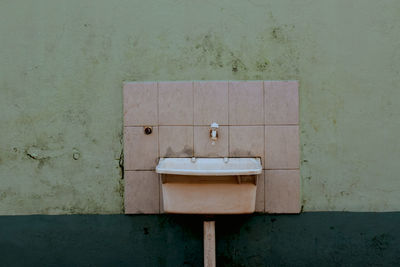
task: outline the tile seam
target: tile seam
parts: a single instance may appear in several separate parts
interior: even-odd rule
[[[266,128],[265,123],[266,125],[266,114],[265,116],[266,110],[266,98],[265,87],[265,83],[263,80],[262,84],[263,90],[263,113],[263,124],[264,122],[263,129],[263,157],[264,161],[263,163],[263,167],[265,167],[266,163],[266,143],[265,145],[266,139],[265,141]],[[262,173],[262,174],[264,182],[263,188],[264,186],[263,197],[263,212],[267,211],[266,210],[265,205],[266,207],[266,201],[265,197],[266,193],[265,186],[265,172],[263,168]]]
[[[160,157],[160,143],[159,139],[160,133],[160,126],[159,128],[160,123],[159,104],[159,82],[157,82],[157,127],[158,125],[157,132],[157,150],[158,148],[157,154],[159,160]],[[160,178],[159,174],[157,174],[158,182],[158,214],[162,213],[161,212],[161,207],[160,203],[161,193]],[[155,169],[154,169],[150,171],[155,173]]]
[[[231,138],[230,133],[230,96],[229,98],[230,90],[230,80],[228,80],[228,85],[227,83],[228,89],[228,105],[227,109],[228,115],[228,157],[232,156],[231,155],[230,146],[230,136]]]
[[[194,81],[192,81],[192,119],[193,135],[193,142],[192,146],[193,144],[192,151],[192,157],[194,157],[195,153],[195,140],[194,136],[195,138],[194,131],[194,111],[195,113],[194,103],[195,99],[194,98]]]
[[[207,124],[165,124],[160,124],[152,125],[150,122],[149,124],[131,125],[126,125],[123,127],[127,128],[136,127],[153,126],[157,127],[158,126],[210,126]],[[226,124],[219,124],[219,126],[244,126],[248,127],[255,126],[299,126],[299,124],[247,124],[249,125],[243,124],[236,124],[238,125],[230,124],[232,125]]]

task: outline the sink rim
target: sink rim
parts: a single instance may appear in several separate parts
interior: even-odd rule
[[[262,173],[261,158],[253,157],[242,158],[234,157],[221,157],[207,158],[203,157],[195,158],[195,162],[192,162],[193,158],[161,158],[160,159],[155,171],[160,174],[184,175],[193,176],[222,176],[245,175],[256,175]],[[175,163],[175,166],[169,167],[165,166],[168,162]],[[211,165],[215,165],[215,168],[206,168]],[[250,165],[248,168],[245,164]],[[228,160],[228,162],[224,161]]]

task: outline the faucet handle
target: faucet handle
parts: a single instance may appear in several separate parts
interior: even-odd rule
[[[216,129],[220,126],[215,122],[212,122],[214,123],[211,123],[211,127],[212,129]]]

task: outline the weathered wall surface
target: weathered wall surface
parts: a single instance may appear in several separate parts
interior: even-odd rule
[[[246,1],[75,1],[18,1],[2,0],[0,6],[0,214],[120,213],[123,207],[120,164],[122,125],[122,82],[146,80],[187,80],[296,79],[300,81],[303,203],[305,211],[324,210],[381,211],[399,210],[400,184],[398,166],[400,155],[399,131],[400,101],[400,2],[395,0],[321,1],[258,0]]]
[[[0,216],[0,236],[1,262],[2,266],[168,266],[203,266],[203,217],[172,215],[137,215],[133,216],[117,215],[75,215],[71,216]],[[216,230],[217,234],[216,255],[218,266],[246,267],[273,266],[333,266],[400,266],[400,234],[398,227],[400,220],[400,213],[370,213],[314,212],[297,215],[281,215],[235,216],[234,221],[231,216],[216,217]]]

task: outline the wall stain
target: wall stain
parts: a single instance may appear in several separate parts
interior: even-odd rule
[[[247,69],[246,65],[238,58],[234,58],[231,63],[232,68],[232,72],[235,73],[240,72],[248,70]],[[233,53],[232,52],[232,57],[234,57]]]
[[[156,45],[160,48],[157,53],[148,54],[148,46],[144,43],[140,42],[141,38],[139,35],[127,37],[126,41],[128,44],[123,53],[130,63],[127,68],[128,70],[122,81],[154,80],[154,77],[161,77],[166,80],[182,79],[186,75],[192,79],[192,70],[197,69],[195,79],[199,80],[210,79],[204,72],[211,70],[219,71],[223,74],[220,79],[232,78],[242,80],[257,80],[270,79],[277,80],[281,79],[285,80],[298,79],[299,75],[299,58],[298,43],[294,36],[294,25],[288,24],[279,24],[274,20],[275,27],[268,26],[255,37],[254,47],[249,46],[248,40],[237,41],[233,43],[224,39],[223,34],[210,30],[198,35],[184,35],[178,48],[180,53],[169,54],[171,48],[167,42],[168,36],[162,35],[158,36]],[[158,62],[145,71],[140,63],[134,64],[136,58],[142,58],[147,62]],[[252,49],[252,53],[248,53],[248,49]],[[274,29],[275,33],[271,34]]]
[[[183,149],[180,151],[175,151],[171,148],[173,147],[168,147],[166,153],[165,152],[165,157],[173,157],[188,156],[188,157],[193,155],[193,150],[191,146],[185,145]]]
[[[124,152],[122,148],[121,150],[120,155],[118,159],[118,163],[120,175],[121,180],[122,179],[124,179]]]
[[[377,235],[376,235],[370,240],[371,242],[371,247],[380,251],[384,251],[385,250],[390,246],[390,241],[389,243],[390,237],[388,234],[384,233],[383,234]]]
[[[272,41],[272,37],[262,34],[256,38],[260,42],[256,47],[257,58],[254,61],[248,54],[242,55],[243,51],[237,51],[232,49],[231,45],[221,38],[220,34],[213,32],[207,32],[206,34],[198,36],[185,36],[185,43],[179,58],[176,58],[172,61],[178,62],[177,69],[182,70],[189,69],[194,67],[198,68],[204,66],[204,68],[211,66],[216,69],[225,69],[229,68],[230,72],[235,76],[239,75],[238,79],[266,79],[265,74],[270,75],[276,74],[278,70],[283,75],[284,79],[289,79],[297,77],[298,73],[298,63],[299,58],[297,50],[291,40],[291,30],[294,28],[290,25],[275,27],[275,37],[282,41],[278,48],[271,46],[266,46],[265,44]],[[271,59],[267,55],[273,55]],[[260,76],[260,72],[266,73]]]
[[[257,61],[256,64],[256,70],[262,72],[262,71],[266,71],[270,63],[268,59],[267,59],[263,61]]]
[[[251,152],[253,151],[248,151],[239,149],[235,149],[237,150],[232,151],[232,156],[235,157],[261,157],[261,155],[253,155],[255,154]]]
[[[182,154],[189,155],[187,156],[192,156],[194,152],[191,146],[185,145],[183,151],[182,149]]]
[[[39,169],[40,169],[49,161],[50,157],[50,156],[46,154],[46,150],[35,146],[30,146],[32,147],[27,148],[25,152],[28,157],[34,160],[37,160],[39,163],[37,167]]]
[[[121,212],[124,212],[125,208],[124,203],[124,183],[123,176],[122,178],[118,180],[118,186],[117,184],[115,192],[120,196],[121,200],[120,208]]]
[[[75,109],[76,108],[70,108],[63,114],[63,118],[68,122],[75,123],[73,124],[77,123],[83,126],[85,126],[92,121],[87,111],[83,108],[79,108]]]
[[[272,39],[282,43],[288,42],[290,39],[290,32],[294,30],[295,29],[295,25],[291,24],[292,25],[285,24],[283,25],[278,25],[273,27],[271,31],[271,35]]]
[[[1,192],[0,193],[0,201],[4,200],[8,197],[14,197],[18,194],[10,188],[7,188],[7,189]]]

